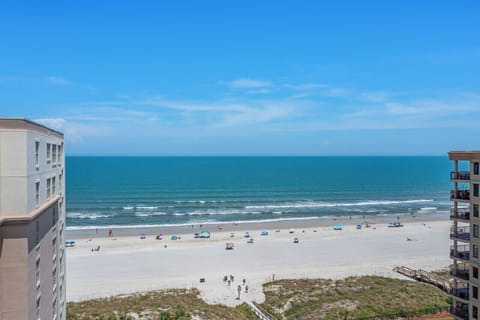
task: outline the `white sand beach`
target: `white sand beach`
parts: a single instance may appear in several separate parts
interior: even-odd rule
[[[206,302],[233,305],[240,303],[235,298],[236,287],[245,279],[249,289],[248,298],[260,302],[264,301],[261,284],[272,279],[291,278],[340,278],[356,275],[379,275],[391,277],[402,277],[391,271],[394,266],[399,265],[430,270],[445,268],[449,265],[449,222],[446,218],[433,221],[410,221],[400,228],[388,228],[386,223],[379,223],[357,231],[355,225],[345,225],[343,231],[335,231],[330,227],[322,226],[296,228],[294,234],[290,234],[288,229],[268,229],[269,236],[260,236],[260,230],[250,230],[255,242],[249,245],[240,230],[235,230],[235,237],[230,238],[230,231],[212,232],[211,239],[193,239],[193,232],[180,235],[181,239],[173,241],[167,234],[162,240],[155,240],[155,232],[147,232],[146,240],[135,236],[76,238],[76,247],[67,248],[67,301],[74,301],[142,291],[169,288],[198,288]],[[230,287],[223,282],[223,276],[232,274],[236,278]],[[234,250],[225,250],[226,241],[234,243]],[[299,244],[292,243],[294,236],[299,238]],[[91,249],[98,246],[102,249],[93,253]],[[200,278],[205,278],[205,282],[200,284]]]

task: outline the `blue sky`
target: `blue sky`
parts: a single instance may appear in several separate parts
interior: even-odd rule
[[[450,149],[480,149],[480,1],[128,1],[25,2],[1,1],[0,9],[0,116],[31,118],[65,132],[68,154],[75,155],[445,155]]]

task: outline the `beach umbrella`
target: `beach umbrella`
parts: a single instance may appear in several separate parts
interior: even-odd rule
[[[268,231],[265,231],[265,230],[261,232],[261,236],[268,236],[269,232],[268,234]]]

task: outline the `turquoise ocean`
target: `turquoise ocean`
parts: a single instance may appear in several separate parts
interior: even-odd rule
[[[449,209],[449,191],[451,187],[449,176],[452,166],[446,157],[75,157],[71,156],[66,158],[67,215],[66,222],[68,229],[89,229],[113,226],[133,226],[182,225],[202,223],[235,222],[307,219],[331,219],[335,217],[346,217],[390,215],[426,215],[445,214]]]

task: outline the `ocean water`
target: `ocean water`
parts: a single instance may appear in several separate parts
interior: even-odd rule
[[[323,218],[327,219],[340,216],[431,214],[448,211],[450,183],[449,176],[452,166],[446,157],[66,157],[67,214],[66,223],[69,229],[84,229],[113,226],[161,225],[226,222],[234,222]]]

